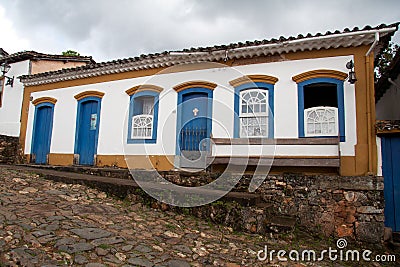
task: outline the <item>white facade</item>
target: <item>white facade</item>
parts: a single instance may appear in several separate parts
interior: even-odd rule
[[[24,61],[18,62],[10,64],[11,66],[10,71],[5,75],[9,77],[14,77],[14,83],[12,88],[10,85],[4,85],[2,95],[2,105],[0,108],[0,135],[4,135],[18,137],[20,132],[20,126],[22,103],[23,97],[24,87],[17,77],[29,73],[29,59]]]
[[[245,75],[262,74],[278,77],[279,81],[274,86],[274,139],[298,138],[298,86],[292,79],[294,75],[317,69],[327,69],[347,72],[346,62],[354,58],[350,56],[285,61],[221,68],[215,68],[164,74],[71,87],[31,93],[32,99],[43,97],[51,97],[57,99],[54,109],[53,128],[50,153],[73,154],[74,148],[77,112],[77,101],[74,97],[77,93],[93,90],[105,93],[101,103],[101,108],[97,154],[102,155],[176,155],[177,93],[173,87],[184,82],[198,80],[210,82],[217,84],[213,92],[212,123],[212,137],[217,138],[233,138],[234,124],[234,89],[228,82]],[[162,87],[163,91],[159,94],[159,108],[157,142],[153,144],[127,144],[128,113],[130,98],[125,91],[130,88],[144,84],[150,84]],[[344,81],[344,97],[346,141],[340,143],[340,156],[355,156],[354,146],[357,142],[356,131],[356,119],[355,86]],[[339,156],[338,146],[314,146],[305,146],[294,149],[287,147],[276,147],[276,155],[303,156]],[[30,155],[35,107],[30,103],[25,146],[25,153]],[[224,156],[228,151],[222,145],[212,150],[214,156]],[[253,146],[250,153],[256,155],[260,155],[259,148]],[[233,148],[235,155],[240,155],[242,150]]]

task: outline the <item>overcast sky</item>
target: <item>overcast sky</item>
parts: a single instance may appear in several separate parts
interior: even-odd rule
[[[400,0],[331,0],[327,1],[321,0],[256,0],[252,1],[236,0],[70,0],[0,0],[0,47],[11,53],[26,50],[33,50],[44,53],[58,54],[69,49],[77,51],[82,55],[91,55],[97,62],[169,50],[180,50],[186,48],[274,38],[294,36],[302,34],[340,30],[357,26],[361,28],[367,25],[376,26],[382,23],[389,24],[400,21]],[[400,44],[400,35],[398,32],[393,40]]]

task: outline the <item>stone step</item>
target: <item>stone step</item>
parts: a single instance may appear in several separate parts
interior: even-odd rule
[[[52,170],[58,171],[75,173],[93,175],[116,178],[125,179],[132,179],[128,170],[129,169],[121,168],[98,167],[76,165],[72,166],[62,166],[48,165],[26,164],[19,164],[15,166],[19,166],[39,169]]]
[[[26,164],[19,164],[15,166],[35,170],[49,176],[51,179],[66,182],[82,182],[88,185],[97,187],[123,198],[128,193],[119,187],[122,185],[136,188],[140,187],[135,182],[127,169],[117,168],[96,167],[86,166],[58,166],[48,165]],[[243,206],[253,206],[258,205],[262,202],[259,194],[244,192],[238,192],[232,191],[225,195],[224,200],[237,202]],[[162,172],[162,175],[179,175],[183,178],[193,176],[199,176],[200,177],[208,174],[204,171],[198,172],[197,173],[177,171],[169,171],[167,172]],[[120,182],[119,179],[129,180],[133,183]],[[100,179],[95,179],[96,176],[101,177]],[[86,175],[95,176],[90,178]],[[109,185],[114,183],[114,187]],[[77,174],[75,176],[70,174]]]
[[[271,209],[273,208],[273,204],[272,203],[262,202],[264,201],[259,201],[255,206],[262,209],[267,210]]]
[[[222,198],[229,201],[234,201],[242,205],[243,206],[255,206],[262,201],[261,196],[258,194],[242,192],[237,192],[231,191],[224,197]]]
[[[265,226],[269,231],[278,233],[291,231],[293,230],[296,224],[296,218],[289,216],[276,215],[274,216],[268,216],[265,220]]]
[[[207,219],[211,218],[213,222],[224,224],[235,229],[241,229],[252,233],[279,232],[287,232],[292,231],[296,223],[296,219],[286,216],[276,216],[277,212],[272,204],[264,202],[259,194],[246,192],[240,192],[230,191],[223,198],[213,204],[192,208],[189,212],[195,216]],[[144,202],[150,203],[152,207],[168,210],[174,210],[175,207],[162,204],[144,193],[134,179],[124,179],[79,173],[75,171],[60,171],[64,168],[57,168],[50,166],[37,166],[33,167],[24,165],[12,166],[0,165],[0,167],[9,168],[38,174],[47,179],[60,182],[72,184],[82,184],[102,190],[108,194],[116,196],[123,199],[133,195],[140,195]],[[209,194],[218,193],[218,190],[211,192],[200,187],[195,187],[195,193],[205,193]],[[162,186],[164,185],[158,185],[159,190],[165,193],[170,189],[169,185]],[[235,205],[227,204],[230,202],[239,204]],[[73,170],[72,167],[65,170]],[[147,186],[153,186],[151,182]]]
[[[60,166],[38,165],[24,165],[20,164],[12,167],[14,169],[18,169],[33,172],[42,175],[47,179],[67,183],[76,183],[83,184],[94,187],[121,198],[125,198],[129,194],[134,193],[141,187],[132,179],[124,179],[114,178],[114,176],[102,176],[101,173],[113,172],[114,171],[118,172],[127,171],[123,169],[92,168],[88,167],[72,166],[66,167]],[[243,206],[254,206],[262,201],[259,194],[242,192],[233,192],[233,191],[226,194],[223,198],[224,200],[232,202],[234,201]],[[97,175],[91,174],[86,174],[91,170],[95,170],[98,169]],[[204,189],[198,188],[199,192]],[[81,172],[83,169],[84,173]]]

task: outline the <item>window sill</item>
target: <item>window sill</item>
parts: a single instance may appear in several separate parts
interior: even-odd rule
[[[340,139],[340,142],[344,142],[346,141],[345,136],[339,136],[341,137],[335,136],[319,136],[315,135],[317,136],[312,136],[298,137],[301,138],[308,138],[313,139],[311,138],[320,139]]]
[[[156,139],[128,139],[127,142],[129,144],[154,144],[156,143]]]

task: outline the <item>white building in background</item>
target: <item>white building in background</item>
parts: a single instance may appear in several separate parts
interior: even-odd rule
[[[24,85],[16,78],[22,75],[31,75],[43,72],[59,70],[59,69],[83,66],[94,62],[91,57],[75,56],[65,56],[44,54],[32,51],[28,51],[20,52],[9,55],[7,52],[0,48],[0,66],[8,65],[10,70],[6,73],[0,72],[0,135],[14,136],[18,137],[20,133],[22,103],[24,92]],[[10,78],[3,77],[5,76]]]

